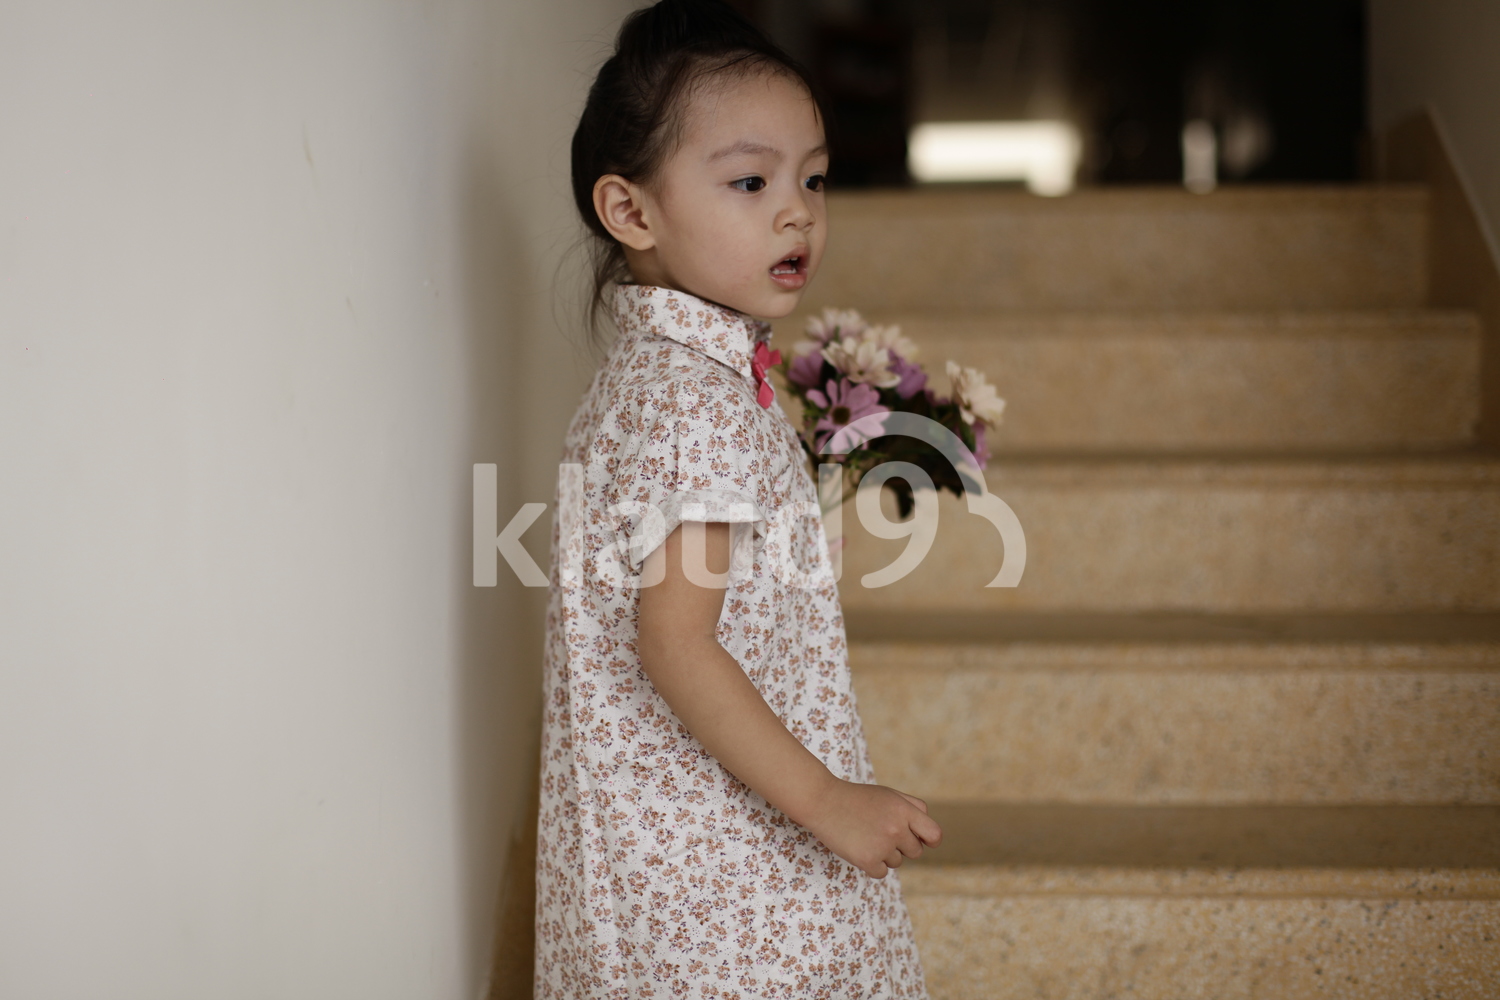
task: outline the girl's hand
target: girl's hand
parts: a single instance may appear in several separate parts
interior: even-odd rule
[[[884,786],[839,780],[783,725],[735,659],[718,644],[716,633],[730,561],[730,526],[723,522],[690,522],[677,526],[648,558],[643,577],[659,581],[640,590],[638,648],[643,671],[675,715],[726,769],[820,839],[833,852],[876,879],[940,842],[941,832],[921,800]],[[684,562],[685,539],[693,538],[696,569]]]
[[[835,854],[877,879],[884,877],[889,869],[898,868],[905,860],[919,857],[925,848],[938,846],[942,836],[941,828],[927,813],[926,802],[888,787],[833,779],[829,790],[805,825]]]

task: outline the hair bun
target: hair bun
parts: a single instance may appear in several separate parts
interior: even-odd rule
[[[739,44],[769,44],[763,35],[723,0],[659,0],[659,2],[634,12],[624,22],[617,38],[616,53],[631,59],[658,57],[678,51],[716,50]]]

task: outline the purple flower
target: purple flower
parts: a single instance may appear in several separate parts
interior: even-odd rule
[[[975,441],[973,452],[980,469],[984,469],[987,465],[990,457],[986,442],[986,425],[981,422],[976,422],[973,426]]]
[[[898,355],[893,355],[891,367],[893,372],[898,375],[900,380],[895,386],[895,390],[898,396],[903,399],[910,398],[926,386],[927,377],[921,366]]]
[[[823,390],[812,389],[807,392],[807,399],[826,411],[814,427],[816,447],[820,450],[829,438],[840,429],[865,416],[888,413],[888,408],[879,404],[879,391],[867,383],[854,383],[847,379],[830,379]]]
[[[790,383],[805,388],[809,388],[816,385],[820,376],[824,363],[824,359],[820,351],[812,351],[794,357],[787,370],[787,378]]]

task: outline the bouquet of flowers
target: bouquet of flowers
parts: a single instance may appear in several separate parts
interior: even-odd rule
[[[946,369],[952,388],[952,397],[938,396],[928,385],[928,375],[916,360],[917,348],[896,326],[870,325],[854,310],[825,309],[821,316],[808,319],[805,338],[792,346],[790,357],[777,366],[802,407],[802,443],[815,462],[841,462],[844,466],[842,502],[852,496],[863,474],[883,461],[908,461],[927,472],[936,488],[964,495],[958,471],[935,447],[910,437],[893,435],[873,438],[842,456],[821,454],[826,442],[844,426],[874,413],[911,412],[932,419],[957,434],[983,469],[989,459],[985,433],[999,423],[1005,404],[981,371],[947,360]],[[898,478],[890,480],[901,518],[909,517],[913,504],[910,485]]]

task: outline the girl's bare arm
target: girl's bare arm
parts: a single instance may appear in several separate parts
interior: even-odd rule
[[[716,628],[724,597],[723,581],[708,581],[702,573],[726,574],[730,559],[730,525],[722,522],[684,522],[647,559],[646,579],[662,574],[659,582],[640,590],[638,652],[646,675],[681,722],[727,770],[817,837],[836,854],[877,878],[940,841],[941,831],[920,800],[883,786],[839,780],[785,728],[737,663],[717,641]],[[683,568],[684,536],[690,531],[702,537],[687,536],[690,559],[706,564],[691,574]]]

